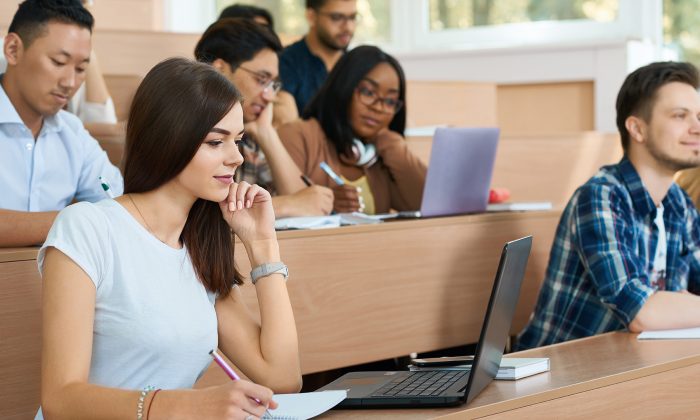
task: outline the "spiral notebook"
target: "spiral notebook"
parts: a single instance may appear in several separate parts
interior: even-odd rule
[[[277,394],[273,396],[273,400],[279,404],[278,408],[273,410],[268,410],[269,414],[265,414],[261,419],[296,420],[305,420],[319,415],[331,409],[347,397],[347,391],[343,390],[329,391],[290,394]]]

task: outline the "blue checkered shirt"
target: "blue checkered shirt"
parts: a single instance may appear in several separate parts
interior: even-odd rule
[[[685,192],[674,182],[663,201],[664,212],[663,216],[667,238],[667,263],[665,281],[655,286],[650,280],[658,238],[658,229],[654,223],[656,207],[631,162],[624,157],[617,165],[606,166],[575,192],[564,211],[557,229],[544,282],[531,320],[519,337],[516,347],[521,350],[626,328],[650,296],[657,290],[700,292],[700,223],[697,210]]]

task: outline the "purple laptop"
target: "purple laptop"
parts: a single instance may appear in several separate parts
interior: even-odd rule
[[[499,134],[499,128],[438,128],[434,134],[430,159],[420,212],[420,217],[425,217],[484,212],[487,206]]]

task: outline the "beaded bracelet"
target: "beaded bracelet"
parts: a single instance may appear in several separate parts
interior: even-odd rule
[[[144,388],[141,392],[138,400],[137,407],[137,412],[136,419],[139,420],[143,420],[143,414],[144,402],[148,394],[154,390],[155,390],[155,387],[149,385]]]
[[[151,399],[146,413],[146,420],[148,420],[150,413],[152,407],[155,399],[159,391],[160,393],[161,389],[159,388],[154,391]]]

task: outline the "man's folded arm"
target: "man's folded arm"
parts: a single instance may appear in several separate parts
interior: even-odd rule
[[[29,212],[0,209],[0,247],[19,247],[40,245],[44,242],[53,223],[58,213],[57,211],[39,212]]]

